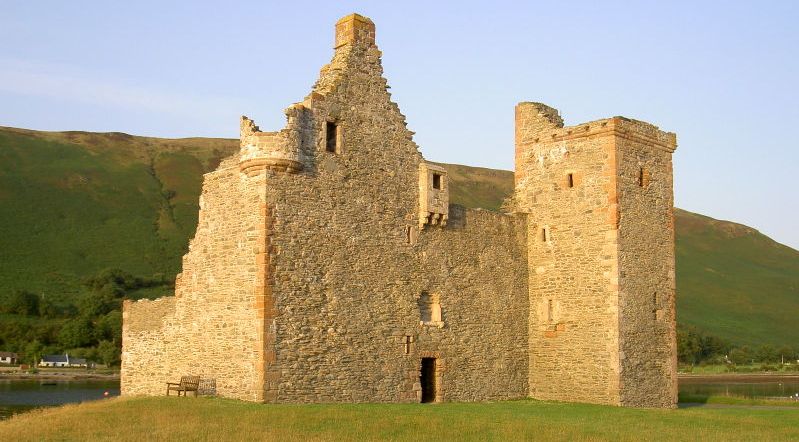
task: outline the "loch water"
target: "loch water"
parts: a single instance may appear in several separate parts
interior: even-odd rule
[[[89,401],[119,396],[120,388],[118,380],[70,380],[66,381],[40,380],[6,380],[0,379],[0,419],[5,419],[14,414],[37,408]]]
[[[799,393],[799,376],[760,375],[746,376],[732,376],[716,375],[691,378],[680,378],[679,383],[679,390],[681,394],[705,396],[727,396],[753,398],[796,398]]]

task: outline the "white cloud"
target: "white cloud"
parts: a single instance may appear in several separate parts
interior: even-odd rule
[[[197,95],[186,96],[131,84],[119,80],[104,78],[70,65],[38,62],[14,59],[0,58],[0,92],[21,95],[36,96],[103,106],[197,118],[228,118],[231,114],[235,115],[246,106],[242,101],[229,98]]]

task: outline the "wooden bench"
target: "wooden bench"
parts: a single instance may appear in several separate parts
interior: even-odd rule
[[[197,396],[199,383],[200,383],[200,376],[182,376],[179,383],[175,383],[167,382],[167,396],[169,396],[171,391],[177,391],[178,395],[179,396],[183,395],[185,397],[189,391],[193,392],[195,397]]]

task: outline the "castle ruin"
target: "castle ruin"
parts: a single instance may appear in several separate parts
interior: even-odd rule
[[[676,136],[644,122],[617,117],[566,127],[555,108],[526,101],[516,106],[515,189],[502,214],[450,205],[447,170],[424,160],[384,79],[372,21],[354,13],[336,23],[334,56],[305,100],[286,109],[287,127],[277,132],[262,132],[250,118],[241,118],[241,151],[204,176],[198,227],[176,281],[175,296],[124,303],[121,386],[123,395],[162,395],[167,382],[189,374],[215,379],[219,395],[257,402],[424,402],[498,400],[524,397],[642,407],[674,407],[677,399],[676,376],[674,240],[671,156],[676,146]]]

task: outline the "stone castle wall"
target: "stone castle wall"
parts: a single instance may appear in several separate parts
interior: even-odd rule
[[[626,405],[657,407],[671,407],[677,400],[676,354],[674,234],[671,155],[676,143],[673,134],[665,134],[652,125],[619,118],[617,125],[620,133],[617,139],[618,155],[618,178],[620,217],[619,236],[620,297],[621,389],[621,404]]]
[[[517,133],[517,183],[515,196],[518,210],[529,214],[528,247],[530,300],[529,339],[530,363],[529,371],[531,396],[536,398],[617,404],[619,400],[618,323],[616,248],[616,211],[614,207],[615,169],[613,138],[606,135],[602,122],[563,128],[561,119],[549,108],[536,103],[522,103],[517,108],[517,127],[527,127],[528,131]]]
[[[216,379],[219,395],[261,402],[418,402],[422,399],[421,358],[435,358],[435,401],[504,400],[525,397],[642,406],[672,406],[676,397],[674,370],[674,268],[670,154],[674,137],[643,123],[614,118],[566,128],[555,109],[536,103],[521,103],[516,110],[516,188],[508,215],[449,205],[447,171],[424,161],[397,105],[391,101],[370,19],[352,14],[337,23],[334,55],[307,97],[286,109],[287,126],[279,132],[262,132],[248,117],[241,120],[241,153],[224,161],[217,171],[205,175],[199,224],[176,284],[175,298],[124,303],[122,394],[162,394],[164,383],[190,373]],[[649,187],[631,186],[644,163]],[[671,149],[653,149],[659,143]]]
[[[177,277],[175,297],[149,301],[125,302],[123,314],[123,357],[121,387],[123,394],[164,394],[166,382],[176,382],[184,375],[196,375],[216,379],[219,395],[248,400],[260,400],[263,395],[263,368],[258,366],[264,351],[263,336],[258,335],[262,321],[258,316],[255,293],[259,270],[257,259],[259,244],[263,239],[263,218],[260,210],[263,200],[263,177],[250,178],[240,174],[236,158],[223,162],[217,171],[205,175],[200,204],[200,213],[197,231],[183,260],[183,272]]]

